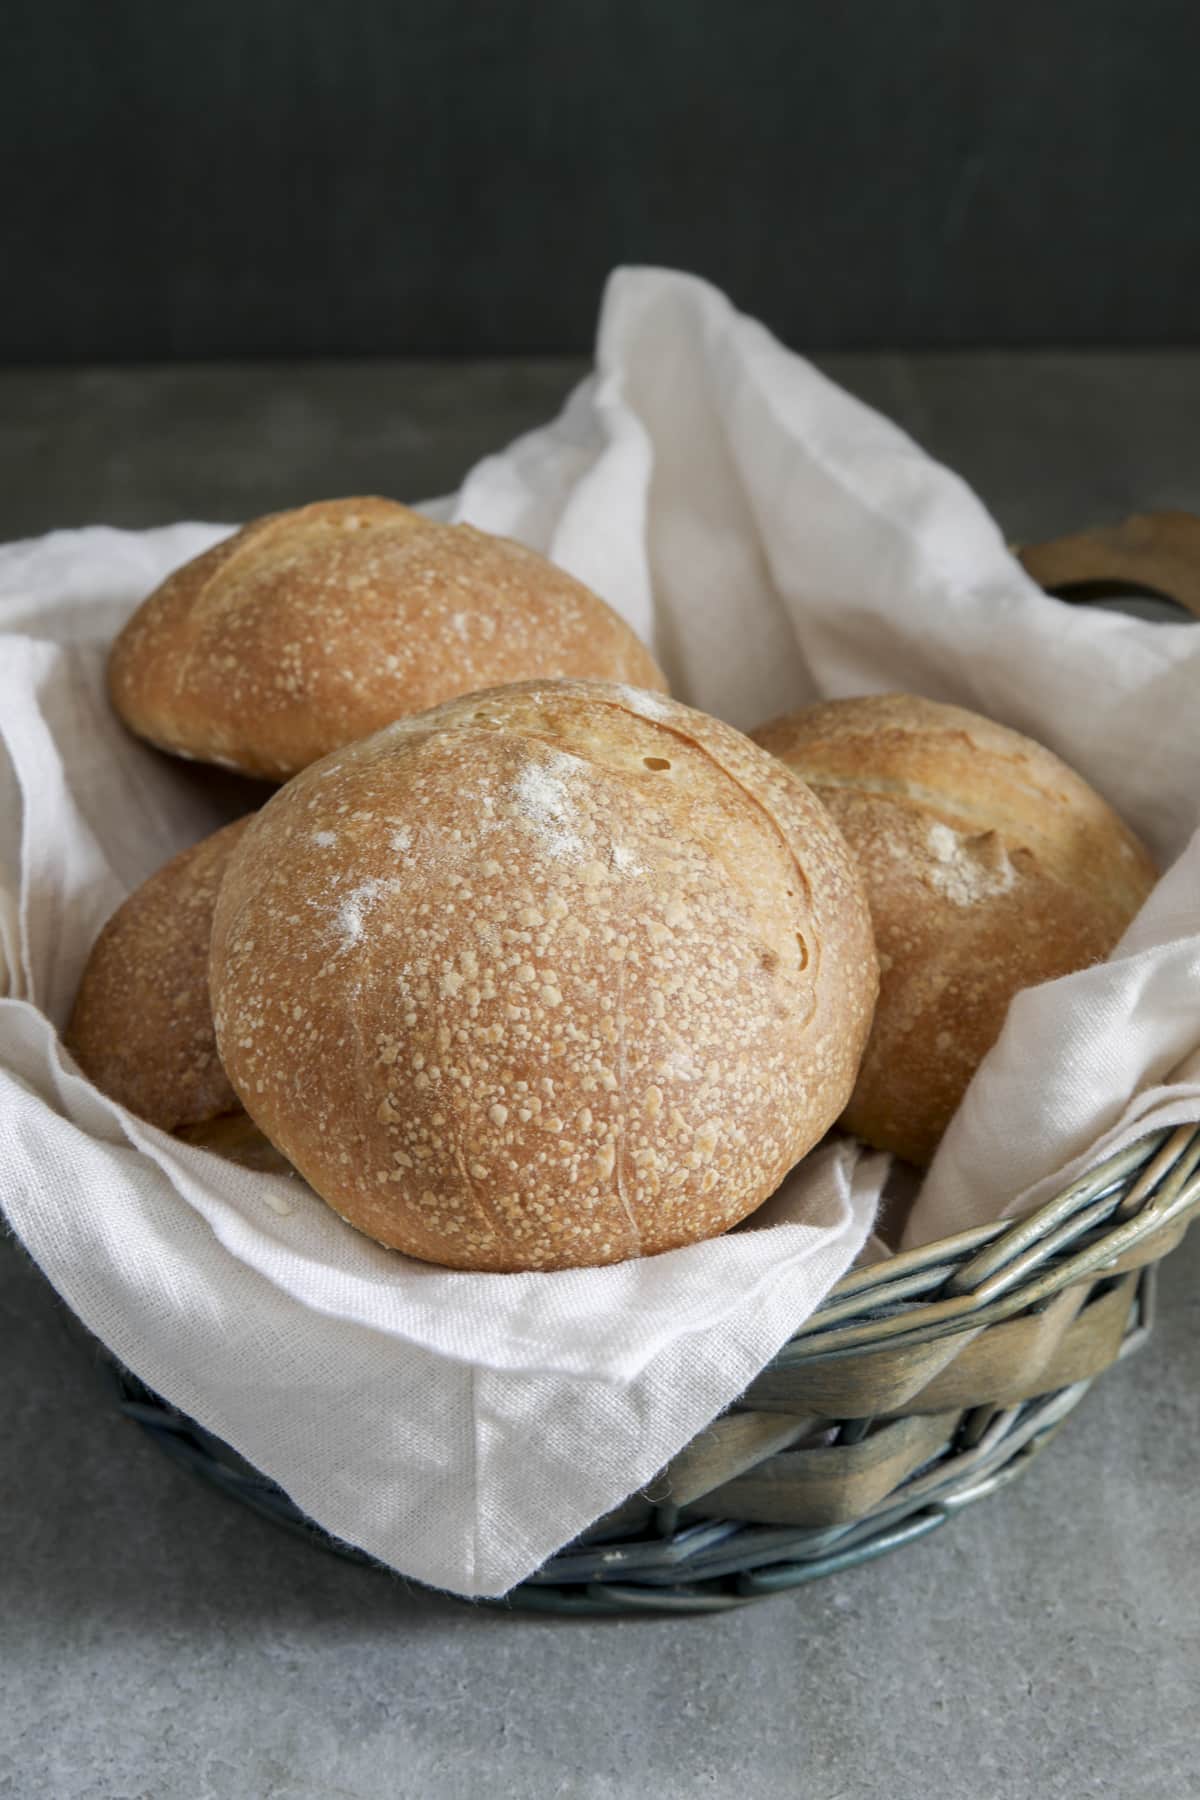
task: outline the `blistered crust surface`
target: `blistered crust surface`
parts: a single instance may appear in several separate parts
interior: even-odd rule
[[[352,746],[303,773],[264,808],[230,868],[214,925],[212,982],[221,1055],[250,1114],[328,1202],[370,1236],[429,1260],[478,1269],[548,1268],[622,1260],[716,1234],[753,1210],[833,1121],[847,1100],[869,1024],[877,978],[865,898],[845,845],[805,786],[734,731],[657,695],[594,683],[529,684],[453,703]]]

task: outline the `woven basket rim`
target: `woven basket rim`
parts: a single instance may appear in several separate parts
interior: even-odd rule
[[[860,1511],[805,1520],[802,1513],[772,1525],[755,1509],[703,1513],[683,1487],[639,1494],[591,1527],[497,1605],[583,1615],[726,1610],[869,1560],[920,1537],[1019,1475],[1086,1393],[1097,1370],[1089,1368],[1081,1378],[1035,1390],[1026,1398],[971,1401],[943,1443],[916,1445],[919,1461],[899,1463],[897,1484],[867,1496]],[[1025,1216],[966,1232],[846,1276],[768,1367],[794,1383],[807,1381],[806,1364],[832,1357],[900,1350],[955,1332],[974,1331],[1018,1312],[1041,1312],[1040,1302],[1072,1285],[1130,1295],[1118,1359],[1144,1341],[1152,1319],[1155,1264],[1175,1243],[1200,1202],[1200,1124],[1149,1133]],[[268,1479],[113,1362],[123,1412],[143,1426],[166,1452],[238,1500],[323,1547],[364,1563],[372,1559],[332,1540]],[[873,1420],[851,1405],[829,1413],[836,1426],[830,1447],[801,1453],[846,1459],[868,1448]],[[783,1436],[751,1447],[694,1493],[731,1500],[739,1476],[792,1444],[786,1427]],[[809,1413],[802,1395],[791,1394],[783,1412]],[[877,1420],[891,1431],[888,1409]]]
[[[1153,1131],[1103,1160],[1051,1198],[1022,1215],[976,1227],[846,1274],[779,1351],[773,1367],[864,1351],[925,1343],[938,1337],[995,1323],[1047,1300],[1066,1287],[1103,1273],[1107,1265],[1138,1252],[1149,1240],[1183,1225],[1200,1204],[1200,1123]]]

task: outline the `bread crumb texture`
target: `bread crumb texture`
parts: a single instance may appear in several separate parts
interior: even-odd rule
[[[871,906],[881,969],[880,997],[866,1055],[844,1123],[867,1141],[921,1166],[928,1163],[977,1066],[1000,1033],[1011,997],[1019,990],[1105,959],[1150,891],[1157,873],[1146,850],[1099,795],[1055,755],[1034,741],[970,711],[908,695],[879,695],[816,705],[754,731],[753,738],[805,779],[827,807],[859,861]]]
[[[106,924],[88,958],[64,1041],[89,1079],[102,1091],[139,1116],[170,1132],[242,1110],[218,1058],[208,986],[208,952],[217,894],[228,860],[249,821],[243,818],[179,854],[134,891]]]
[[[534,677],[596,677],[664,691],[666,683],[649,653],[622,619],[590,590],[539,555],[510,540],[463,525],[440,524],[388,499],[360,498],[317,503],[260,519],[174,572],[137,610],[114,644],[108,675],[113,704],[131,729],[165,750],[281,781],[316,759],[403,716],[477,689]]]
[[[334,1209],[374,1239],[430,1261],[479,1270],[547,1269],[614,1262],[716,1235],[753,1211],[836,1118],[848,1098],[869,1026],[878,979],[865,896],[843,841],[805,785],[734,730],[662,697],[602,683],[537,682],[476,694],[398,723],[306,770],[269,802],[240,843],[222,888],[213,935],[211,981],[222,1060],[250,1115]]]

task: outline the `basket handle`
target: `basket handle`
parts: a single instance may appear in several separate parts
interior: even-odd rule
[[[1172,601],[1200,618],[1200,517],[1181,511],[1163,511],[1133,515],[1114,525],[1104,526],[1032,545],[1015,547],[1021,564],[1039,585],[1052,592],[1081,588],[1127,592],[1133,587]]]

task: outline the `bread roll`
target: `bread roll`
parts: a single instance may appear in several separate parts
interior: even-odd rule
[[[207,979],[209,941],[217,893],[226,865],[249,821],[242,818],[176,856],[133,892],[103,928],[86,965],[64,1041],[85,1073],[98,1088],[132,1112],[169,1132],[196,1125],[242,1109],[224,1072],[217,1053]]]
[[[921,1166],[928,1162],[977,1065],[1000,1033],[1009,1002],[1018,989],[1063,975],[1106,957],[1152,888],[1156,871],[1145,849],[1104,801],[1057,757],[1037,743],[972,712],[906,695],[882,695],[816,705],[754,731],[753,738],[807,780],[828,808],[858,859],[865,879],[880,957],[881,991],[868,1049],[843,1123],[867,1141]]]
[[[460,693],[535,676],[595,676],[665,690],[666,683],[646,649],[615,612],[580,583],[522,545],[461,525],[442,525],[387,499],[363,498],[323,502],[259,519],[174,572],[139,608],[115,642],[108,676],[114,706],[131,729],[164,750],[280,781],[337,747]]]
[[[733,729],[664,698],[602,683],[532,683],[481,693],[398,723],[306,770],[266,804],[232,856],[214,919],[210,978],[222,1061],[253,1119],[334,1209],[370,1237],[425,1260],[475,1270],[557,1269],[658,1252],[721,1232],[756,1208],[837,1116],[850,1096],[878,981],[867,907],[852,859],[807,788]]]

